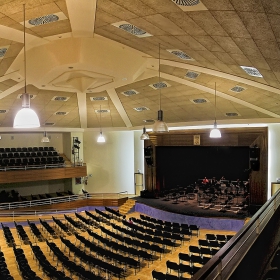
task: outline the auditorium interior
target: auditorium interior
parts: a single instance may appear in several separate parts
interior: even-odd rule
[[[0,1],[0,268],[0,279],[55,279],[59,280],[80,279],[180,280],[189,279],[246,279],[273,280],[280,279],[280,223],[279,218],[280,190],[280,0],[137,0],[44,0]],[[30,117],[19,117],[21,111],[33,112],[38,123],[32,127],[19,126]],[[213,137],[213,130],[221,134]]]

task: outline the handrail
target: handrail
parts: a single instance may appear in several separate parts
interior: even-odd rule
[[[127,197],[128,193],[127,191],[122,191],[124,192],[114,193],[92,193],[78,194],[61,196],[50,198],[26,201],[22,201],[10,203],[0,203],[0,210],[10,210],[20,208],[24,208],[38,206],[49,205],[66,202],[70,202],[79,200],[90,199],[101,199],[116,198],[118,199],[123,197]],[[2,215],[0,211],[0,216]]]
[[[228,279],[233,272],[237,265],[239,264],[260,234],[267,224],[274,213],[280,205],[280,190],[278,190],[254,215],[246,225],[232,238],[218,251],[216,255],[211,258],[203,267],[193,276],[193,280],[203,279],[207,280],[222,279]],[[245,242],[246,242],[246,246],[243,246]]]

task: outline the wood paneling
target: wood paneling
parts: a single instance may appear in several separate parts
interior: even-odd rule
[[[82,177],[87,176],[87,167],[85,166],[79,166],[77,167],[52,168],[46,169],[18,170],[10,171],[6,171],[0,172],[0,183],[9,183],[22,182],[39,181],[59,179],[68,178]]]

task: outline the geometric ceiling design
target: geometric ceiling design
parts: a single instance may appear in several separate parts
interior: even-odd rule
[[[212,0],[190,1],[193,5],[187,6],[188,1],[163,0],[159,1],[147,0],[130,1],[124,0],[100,0],[96,1],[80,0],[49,0],[47,1],[26,1],[26,77],[27,91],[31,96],[31,108],[37,112],[42,126],[53,128],[89,128],[140,129],[146,121],[157,119],[157,111],[161,108],[164,113],[164,120],[170,126],[202,124],[212,124],[215,117],[215,82],[216,84],[216,116],[218,124],[258,122],[280,122],[280,0],[222,0]],[[20,0],[0,2],[0,128],[12,127],[15,114],[21,107],[20,95],[24,92],[23,6]],[[159,82],[163,86],[156,90]]]

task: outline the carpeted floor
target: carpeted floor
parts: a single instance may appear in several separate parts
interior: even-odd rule
[[[182,201],[184,200],[178,200],[176,203],[176,200],[172,200],[166,201],[163,197],[157,198],[145,198],[138,196],[133,198],[138,202],[158,209],[166,211],[180,214],[184,214],[189,216],[206,217],[218,217],[225,218],[244,219],[250,216],[248,212],[243,210],[237,212],[238,208],[235,206],[241,201],[235,201],[230,208],[223,211],[219,211],[222,207],[217,207],[208,209],[202,206],[199,208],[196,196],[193,200]]]

